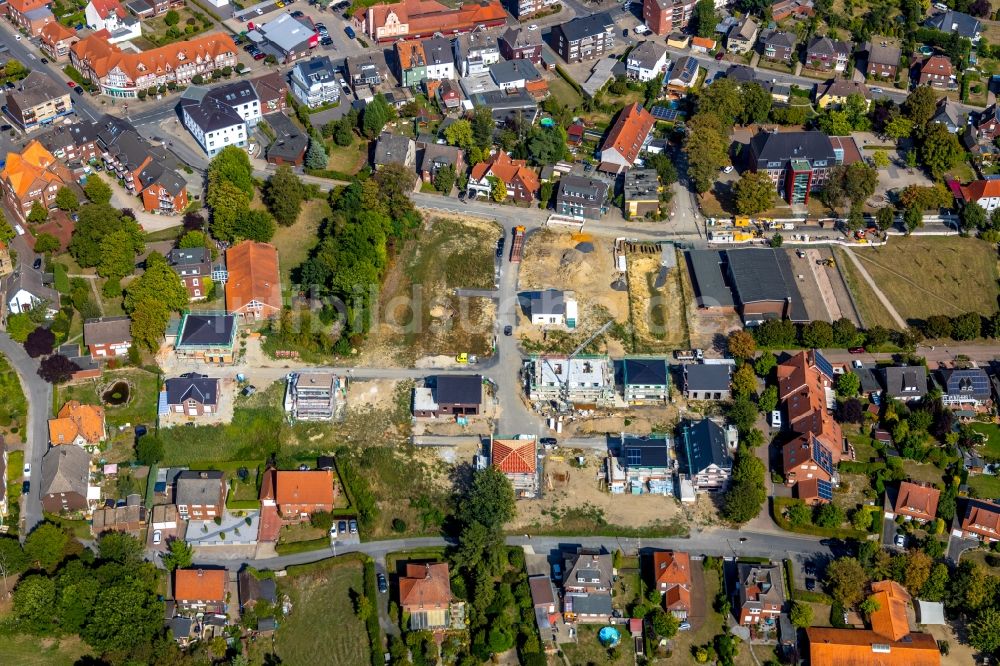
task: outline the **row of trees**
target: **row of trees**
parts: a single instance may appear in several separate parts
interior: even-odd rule
[[[217,239],[228,242],[243,239],[266,242],[272,238],[276,228],[275,219],[269,211],[250,207],[255,191],[251,165],[246,151],[234,146],[227,146],[214,157],[208,169],[206,201],[212,213],[211,224],[212,235]]]

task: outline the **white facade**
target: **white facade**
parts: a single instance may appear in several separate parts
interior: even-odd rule
[[[243,121],[225,127],[217,128],[207,132],[197,124],[185,108],[184,115],[184,121],[187,128],[210,157],[214,156],[224,148],[230,145],[234,145],[245,148],[247,144],[247,123]]]
[[[305,75],[299,66],[292,69],[291,84],[291,90],[296,99],[311,108],[315,108],[327,103],[335,102],[339,99],[341,87],[333,75],[328,78]]]
[[[974,201],[988,212],[990,212],[1000,207],[1000,196],[986,196]]]
[[[426,68],[426,80],[434,80],[455,79],[455,66],[453,61],[447,61],[436,64],[428,64]]]
[[[97,31],[104,29],[108,31],[110,35],[108,43],[116,43],[130,40],[141,36],[141,24],[135,17],[129,16],[119,4],[115,7],[103,7],[107,17],[103,17],[92,0],[85,8],[86,25]],[[122,9],[123,16],[119,16],[116,9]]]
[[[627,62],[627,68],[626,73],[628,78],[644,82],[652,80],[665,71],[667,59],[665,51],[660,59],[650,68],[636,60],[630,59]]]
[[[39,304],[41,300],[25,289],[20,289],[9,296],[8,304],[9,314],[15,314],[26,313]],[[47,319],[53,317],[58,311],[54,309],[50,305],[48,309]]]

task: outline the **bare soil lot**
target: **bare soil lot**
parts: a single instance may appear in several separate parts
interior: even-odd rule
[[[693,294],[685,294],[681,275],[684,271],[681,256],[677,266],[669,270],[661,264],[660,254],[644,254],[640,252],[631,252],[627,256],[629,299],[634,335],[635,351],[656,352],[689,346],[690,342],[688,322],[693,313]]]

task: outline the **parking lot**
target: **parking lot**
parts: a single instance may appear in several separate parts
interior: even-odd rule
[[[285,0],[282,7],[278,7],[276,3],[269,3],[259,9],[260,13],[254,10],[242,20],[238,18],[229,18],[224,23],[238,34],[250,30],[252,25],[264,24],[274,20],[283,12],[292,14],[299,18],[307,18],[315,25],[326,26],[326,35],[320,29],[320,43],[314,50],[314,55],[327,55],[331,57],[345,57],[357,54],[364,50],[361,42],[348,36],[344,30],[350,25],[341,12],[325,9],[318,5],[312,5],[304,0]],[[347,5],[343,2],[335,6],[346,9]],[[244,38],[244,43],[239,45],[246,51],[247,44]]]

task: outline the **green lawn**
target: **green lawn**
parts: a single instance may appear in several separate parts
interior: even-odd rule
[[[603,625],[597,624],[578,624],[576,644],[568,643],[561,646],[565,656],[570,664],[576,665],[593,664],[608,664],[622,666],[635,664],[634,644],[627,631],[623,631],[622,641],[618,647],[612,650],[605,649],[598,640],[598,633]]]
[[[278,227],[271,243],[277,248],[280,259],[279,266],[283,285],[287,287],[291,284],[290,276],[291,272],[306,260],[318,241],[317,233],[321,222],[331,211],[325,199],[309,200],[304,203],[300,214],[295,223],[289,227]]]
[[[704,572],[705,594],[704,602],[706,615],[700,627],[694,631],[680,631],[672,641],[673,645],[673,661],[677,663],[687,663],[691,661],[692,647],[707,644],[716,635],[720,632],[723,621],[722,616],[714,610],[713,605],[714,600],[720,589],[721,584],[718,572],[705,568]]]
[[[25,425],[27,409],[27,403],[18,376],[12,369],[4,355],[0,354],[0,433],[12,441],[20,441],[24,439],[21,430]]]
[[[99,380],[58,387],[55,402],[55,409],[59,409],[68,400],[77,400],[85,404],[102,405],[102,399],[98,394],[99,389],[112,384],[119,380],[129,381],[132,393],[128,402],[120,406],[105,405],[106,421],[110,427],[130,423],[134,425],[142,423],[150,425],[156,422],[159,381],[159,376],[145,370],[133,368],[106,371]]]
[[[970,476],[968,480],[968,484],[972,490],[974,490],[977,497],[988,499],[1000,499],[1000,477],[988,475],[977,475],[975,476]]]
[[[558,101],[566,106],[571,110],[577,108],[582,102],[582,97],[570,84],[560,77],[553,77],[549,82],[549,89],[551,94]]]
[[[368,142],[364,141],[356,141],[349,146],[343,147],[333,144],[329,156],[327,168],[333,170],[350,175],[356,174],[364,165],[367,160],[368,152]]]
[[[274,641],[275,651],[284,664],[312,664],[321,663],[333,666],[361,666],[369,663],[369,643],[365,625],[355,614],[352,605],[352,594],[364,594],[362,567],[356,560],[344,561],[334,558],[326,566],[309,568],[303,573],[291,573],[285,578],[279,579],[279,592],[290,596],[293,611],[282,620]],[[336,624],[335,636],[319,629],[330,626]]]
[[[982,447],[977,448],[983,457],[993,460],[1000,460],[1000,427],[992,423],[973,422],[969,427],[976,432],[985,436],[986,440]]]
[[[856,460],[862,462],[872,462],[880,457],[874,446],[874,440],[866,433],[846,434],[847,439],[855,447]]]
[[[80,638],[68,637],[61,639],[45,638],[16,634],[1,634],[0,639],[0,652],[3,656],[3,662],[13,666],[72,666],[91,654],[90,650]]]
[[[937,484],[943,481],[943,471],[934,465],[918,463],[904,458],[903,463],[903,469],[911,480]]]

